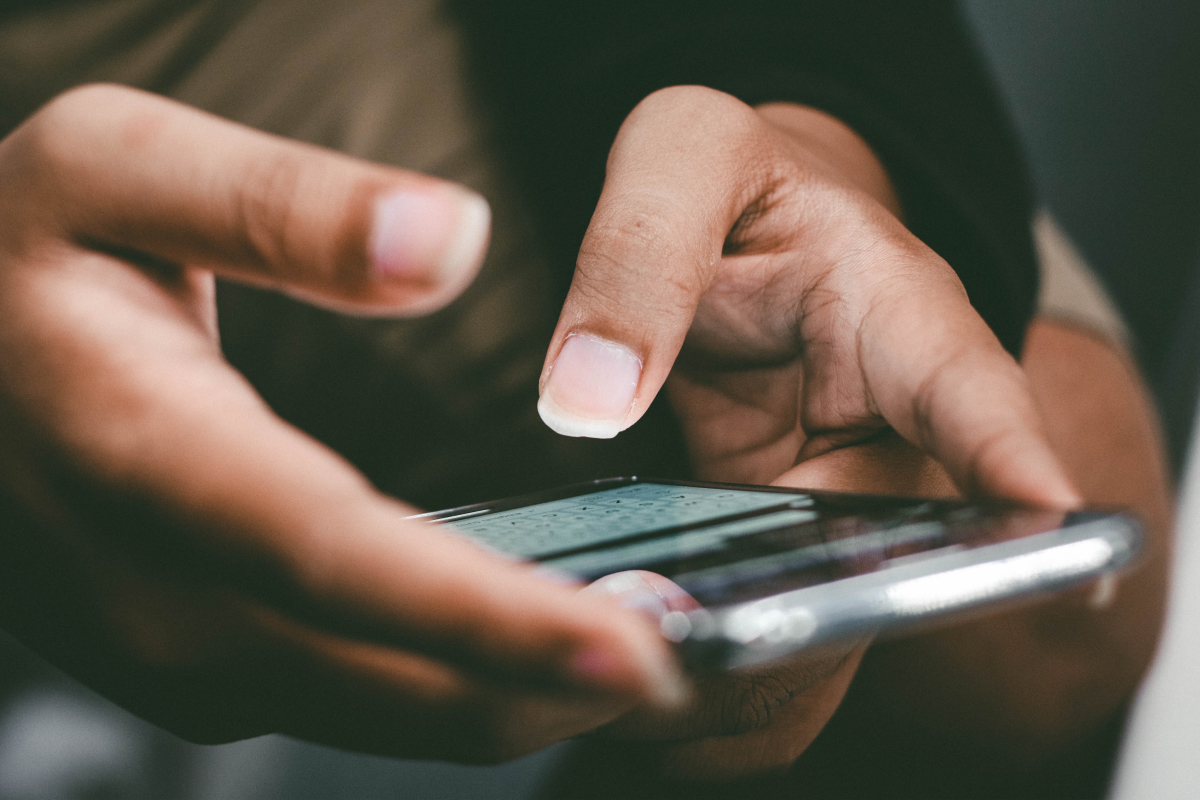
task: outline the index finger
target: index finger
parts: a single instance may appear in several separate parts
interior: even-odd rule
[[[1075,508],[1083,502],[1052,449],[1024,372],[970,305],[960,287],[927,283],[917,287],[899,287],[878,300],[862,320],[858,343],[862,372],[882,416],[900,434],[937,458],[963,491],[1050,507]]]
[[[563,435],[610,438],[637,421],[660,390],[684,342],[699,303],[720,261],[724,241],[742,212],[761,189],[762,176],[754,163],[762,148],[761,122],[752,109],[729,95],[699,87],[673,87],[645,98],[624,123],[610,154],[604,188],[580,250],[576,272],[546,358],[540,385],[539,413],[548,426]]]
[[[482,196],[450,182],[371,163],[250,129],[160,97],[124,87],[98,85],[73,89],[50,102],[0,144],[0,181],[9,189],[0,196],[0,214],[8,246],[42,235],[108,252],[139,254],[182,265],[208,268],[226,277],[289,291],[320,303],[360,312],[423,313],[446,304],[470,282],[482,261],[490,227],[490,211]]]

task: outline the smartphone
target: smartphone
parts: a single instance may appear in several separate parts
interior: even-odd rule
[[[670,578],[701,605],[694,612],[672,612],[662,619],[663,634],[678,645],[686,665],[699,671],[759,663],[836,640],[913,629],[1021,599],[1030,599],[1067,589],[1129,566],[1142,545],[1139,521],[1124,513],[1094,510],[1057,512],[989,502],[862,495],[771,487],[624,477],[588,482],[520,497],[418,515],[414,518],[447,525],[492,549],[588,581],[622,570],[645,569]]]

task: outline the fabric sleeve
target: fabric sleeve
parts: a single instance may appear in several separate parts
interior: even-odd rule
[[[972,302],[1010,352],[1018,354],[1037,293],[1037,270],[1030,229],[1034,204],[1021,153],[1002,106],[953,2],[729,2],[657,0],[555,3],[533,0],[500,4],[462,0],[453,7],[467,35],[477,93],[492,107],[496,135],[510,154],[563,268],[564,284],[603,181],[605,158],[619,125],[636,103],[656,88],[697,83],[730,92],[746,102],[789,101],[820,108],[845,122],[863,137],[881,159],[897,191],[909,229],[955,268]]]

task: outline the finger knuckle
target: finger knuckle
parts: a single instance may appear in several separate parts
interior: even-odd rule
[[[930,373],[927,377],[920,381],[913,393],[910,412],[915,425],[916,444],[927,451],[933,451],[936,446],[936,429],[932,421],[936,419],[936,405],[948,371],[944,367]]]
[[[82,84],[71,88],[59,94],[45,105],[40,113],[61,112],[73,116],[81,112],[92,113],[98,108],[127,107],[131,104],[135,104],[151,96],[141,91],[117,84],[100,82]]]
[[[1026,438],[1024,432],[1015,427],[1003,427],[989,433],[979,442],[966,465],[965,478],[969,488],[976,489],[986,485],[984,478],[996,472],[997,466],[1011,463],[1014,453],[1019,453],[1023,446]]]
[[[95,116],[98,108],[111,108],[113,100],[120,100],[124,90],[118,87],[101,84],[91,84],[73,88],[56,96],[39,109],[22,128],[41,145],[44,152],[53,153],[62,145],[61,139],[70,136],[73,140],[81,125],[87,125]]]
[[[659,198],[626,198],[619,212],[592,224],[580,249],[577,271],[579,291],[587,292],[594,302],[624,304],[632,300],[665,307],[670,310],[693,308],[706,283],[706,261],[700,253],[690,258],[686,250],[687,238],[661,209],[665,202]],[[633,298],[628,297],[631,280],[648,289]],[[652,282],[646,280],[652,275],[658,279]]]
[[[140,99],[140,93],[123,87],[105,84],[88,84],[71,89],[58,95],[43,106],[13,133],[6,142],[5,163],[8,175],[5,183],[11,186],[23,179],[22,188],[69,185],[66,177],[94,156],[95,149],[103,137],[103,121],[124,115],[113,110],[125,111]]]
[[[651,141],[658,141],[705,163],[712,174],[727,172],[747,187],[759,187],[773,172],[778,163],[768,126],[754,109],[734,96],[709,87],[686,85],[663,88],[645,97],[629,115],[610,154],[610,163],[629,151],[628,144],[637,140],[641,132],[648,132]],[[670,131],[670,145],[662,138],[664,131]]]
[[[587,232],[581,252],[581,259],[586,255],[605,255],[626,262],[621,256],[635,256],[640,261],[668,260],[674,254],[676,227],[661,208],[670,203],[663,198],[630,194],[614,200],[611,212],[603,219],[595,220]]]
[[[280,283],[312,286],[333,290],[348,301],[370,301],[371,293],[366,266],[366,242],[370,200],[378,191],[379,178],[344,169],[338,162],[306,149],[287,146],[275,148],[258,159],[233,189],[234,230],[242,237],[242,248],[247,257]]]
[[[244,247],[255,261],[272,269],[277,276],[286,279],[294,260],[289,236],[297,223],[295,209],[300,196],[304,164],[296,154],[286,151],[273,154],[256,162],[235,189],[234,210],[236,217],[235,228],[244,238]]]
[[[1014,405],[1020,404],[1025,380],[1019,366],[1011,359],[993,363],[987,373],[980,372],[979,349],[968,341],[952,349],[930,368],[912,392],[910,412],[917,428],[917,444],[928,451],[939,452],[938,429],[935,424],[969,392],[979,386],[980,377],[993,379],[1001,377]],[[988,447],[978,446],[975,451],[977,456],[1008,440],[1010,435],[1019,434],[1019,429],[1006,427],[991,432],[983,442]]]
[[[646,108],[675,107],[681,105],[689,106],[700,105],[719,105],[729,101],[740,102],[728,94],[709,87],[698,85],[675,85],[656,90],[644,98],[639,105]]]
[[[732,95],[709,87],[697,85],[678,85],[660,89],[648,95],[635,107],[634,115],[661,114],[677,116],[682,114],[702,116],[711,123],[715,121],[722,124],[756,129],[759,125],[759,120],[751,107]]]

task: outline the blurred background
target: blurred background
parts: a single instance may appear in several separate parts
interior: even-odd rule
[[[1105,282],[1133,331],[1137,355],[1162,410],[1174,465],[1179,467],[1194,414],[1200,347],[1200,3],[1183,0],[1145,0],[1136,4],[1117,0],[1008,0],[1004,2],[965,0],[963,9],[993,70],[1025,145],[1035,181],[1046,203]]]
[[[1181,463],[1193,418],[1200,372],[1200,97],[1200,3],[1187,0],[1144,0],[1136,4],[1114,0],[965,0],[963,9],[1008,101],[1044,201],[1106,283],[1132,330],[1137,356],[1158,400],[1176,470]],[[553,751],[505,767],[470,769],[352,756],[272,737],[216,748],[189,747],[132,717],[50,671],[9,640],[0,637],[0,800],[47,798],[387,798],[524,797],[534,788],[541,766],[556,757]]]

